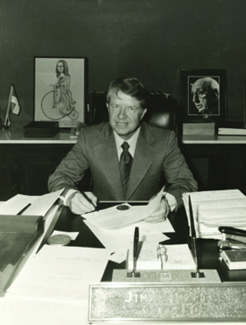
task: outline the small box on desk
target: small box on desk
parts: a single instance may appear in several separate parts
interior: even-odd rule
[[[52,137],[59,132],[59,123],[57,122],[46,122],[38,121],[34,121],[30,123],[23,127],[23,133],[25,137],[45,137],[49,138]]]
[[[183,125],[183,135],[214,135],[215,133],[215,122],[210,121],[208,122],[202,122],[198,121],[200,122],[184,122]]]
[[[239,250],[226,250],[221,252],[221,256],[227,265],[230,270],[235,270],[246,269],[246,249],[241,249]]]

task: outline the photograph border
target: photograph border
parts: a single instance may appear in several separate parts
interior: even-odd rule
[[[191,85],[190,80],[191,78],[198,79],[205,77],[211,77],[215,79],[219,84],[220,88],[219,105],[218,113],[209,115],[210,119],[219,124],[227,121],[227,73],[225,69],[180,69],[180,104],[182,111],[182,117],[183,121],[194,122],[198,121],[202,119],[201,115],[198,113],[194,114],[190,113],[193,104],[191,98],[191,92],[190,87]]]
[[[87,70],[87,59],[84,57],[46,57],[36,56],[34,59],[34,121],[53,122],[58,122],[60,127],[66,128],[75,127],[80,123],[84,123],[85,121],[86,110]],[[59,61],[63,62],[64,72],[58,75],[57,65]]]

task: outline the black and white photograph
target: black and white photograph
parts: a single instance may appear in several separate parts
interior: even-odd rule
[[[246,324],[246,73],[246,0],[21,0],[0,0],[0,283],[0,325],[74,325],[235,324]]]
[[[181,69],[180,72],[181,101],[185,111],[184,115],[188,118],[201,118],[206,119],[211,118],[217,121],[222,120],[226,120],[227,116],[227,103],[226,99],[227,93],[226,74],[226,70],[184,70]]]

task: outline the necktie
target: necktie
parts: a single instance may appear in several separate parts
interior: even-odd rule
[[[129,144],[126,142],[124,142],[121,147],[122,147],[123,151],[121,155],[119,164],[122,181],[123,186],[124,190],[124,193],[126,193],[129,176],[132,163],[132,157],[129,152],[128,150],[129,148]]]

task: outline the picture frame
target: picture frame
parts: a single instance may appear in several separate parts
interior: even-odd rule
[[[34,85],[34,121],[59,122],[59,127],[68,128],[74,128],[80,123],[84,123],[85,117],[85,97],[86,58],[81,57],[77,58],[65,57],[35,57],[34,60]]]
[[[180,96],[181,94],[180,102],[182,110],[183,120],[190,122],[206,121],[211,120],[218,124],[220,124],[227,121],[227,87],[226,89],[227,81],[227,77],[226,70],[222,69],[180,69]]]

